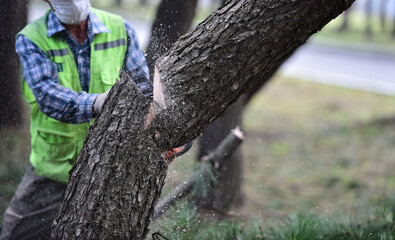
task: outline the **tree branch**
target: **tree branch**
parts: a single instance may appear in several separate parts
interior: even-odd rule
[[[244,138],[242,131],[238,127],[226,136],[226,137],[214,151],[202,159],[205,163],[203,164],[210,164],[216,169],[220,169],[223,164],[223,160],[226,159],[226,156],[230,156],[239,146],[243,142]],[[193,173],[193,176],[183,183],[175,187],[175,189],[167,196],[158,202],[156,206],[153,218],[155,219],[159,217],[165,210],[190,193],[193,188],[198,181],[203,178],[203,180],[207,176],[202,176],[200,171]]]

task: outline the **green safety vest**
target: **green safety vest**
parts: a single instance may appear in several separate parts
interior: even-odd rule
[[[30,162],[34,166],[36,174],[59,182],[66,183],[69,181],[69,172],[76,160],[89,129],[91,123],[73,124],[64,123],[48,116],[39,110],[38,105],[33,94],[23,79],[23,95],[32,108],[31,115],[31,149]],[[89,93],[103,93],[111,87],[119,76],[119,72],[123,64],[125,55],[127,48],[127,36],[123,19],[119,16],[95,9],[91,9],[111,32],[96,34],[91,44],[90,77]],[[76,65],[73,54],[64,38],[57,34],[47,37],[47,22],[49,10],[44,16],[37,20],[27,25],[18,35],[22,34],[26,36],[34,43],[57,65],[59,82],[60,84],[77,92],[82,91]]]

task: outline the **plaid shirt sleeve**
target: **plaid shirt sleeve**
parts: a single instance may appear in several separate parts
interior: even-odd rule
[[[49,116],[63,122],[76,124],[91,121],[93,117],[92,112],[92,106],[97,94],[89,94],[83,91],[79,92],[75,92],[68,88],[63,87],[59,82],[56,64],[54,64],[44,52],[24,35],[19,35],[16,40],[16,51],[19,56],[23,69],[23,77],[35,96],[39,109],[44,113]]]
[[[152,97],[152,93],[153,91],[152,86],[149,81],[149,76],[147,63],[145,58],[140,48],[135,30],[131,27],[129,23],[124,20],[125,26],[127,32],[128,44],[127,50],[124,61],[124,69],[136,83],[141,92],[148,97]]]

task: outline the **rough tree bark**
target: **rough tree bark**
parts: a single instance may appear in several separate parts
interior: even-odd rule
[[[2,6],[4,6],[1,11],[0,18],[1,33],[0,42],[0,65],[1,69],[0,80],[2,84],[2,88],[0,92],[0,127],[16,126],[22,122],[21,95],[20,81],[21,75],[19,59],[15,51],[15,35],[27,24],[27,9],[28,1],[26,0],[15,1],[11,0],[6,0],[2,1]]]
[[[260,79],[276,68],[313,34],[351,5],[354,0],[333,0],[329,2],[322,0],[301,1],[281,0],[232,0],[224,7],[214,13],[192,31],[182,37],[165,56],[158,60],[155,93],[158,102],[150,112],[148,100],[139,92],[134,84],[124,76],[112,89],[103,107],[103,112],[94,123],[73,169],[64,201],[52,230],[52,237],[56,239],[144,239],[148,231],[149,224],[165,178],[167,169],[165,161],[161,159],[160,153],[173,147],[182,145],[195,138],[233,102],[242,94],[255,86]],[[163,98],[158,97],[162,92],[163,88]]]
[[[194,15],[197,2],[196,0],[183,1],[179,0],[163,0],[158,7],[157,14],[151,32],[151,36],[148,47],[147,54],[147,59],[151,74],[152,76],[155,61],[167,51],[182,34],[186,33],[189,29]],[[196,200],[200,208],[208,209],[217,211],[217,216],[220,216],[236,203],[241,203],[242,157],[242,152],[239,148],[235,153],[229,156],[226,162],[225,167],[220,169],[219,180],[219,184],[215,186],[206,198],[200,197]],[[214,150],[231,129],[241,124],[241,114],[243,107],[246,103],[247,97],[244,97],[227,110],[223,116],[219,118],[204,131],[200,139],[198,159],[206,155],[210,152]],[[225,1],[221,1],[223,6]],[[267,81],[262,81],[262,84]]]
[[[170,49],[176,40],[190,29],[193,18],[195,15],[195,11],[197,3],[197,0],[162,0],[157,10],[157,14],[152,26],[151,35],[147,49],[147,60],[151,75],[153,76],[154,65],[157,59]]]
[[[155,61],[167,51],[181,35],[186,33],[189,29],[194,15],[197,2],[196,0],[191,0],[187,1],[183,0],[163,0],[159,5],[151,32],[151,36],[147,51],[147,59],[152,77]],[[221,216],[221,212],[226,212],[236,202],[241,203],[242,157],[242,151],[238,149],[235,153],[229,156],[226,162],[225,167],[220,169],[219,182],[210,192],[208,197],[204,198],[199,197],[196,201],[201,208],[213,210],[217,210],[217,216]],[[244,97],[226,111],[224,115],[211,124],[203,133],[200,139],[198,159],[200,159],[215,149],[222,140],[229,132],[233,128],[241,124],[241,114],[243,107],[246,103]],[[225,1],[221,1],[223,6]]]

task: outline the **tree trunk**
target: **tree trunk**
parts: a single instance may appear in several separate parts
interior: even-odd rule
[[[93,125],[71,174],[70,180],[61,209],[52,230],[52,237],[56,239],[144,239],[148,231],[149,224],[166,175],[167,167],[165,161],[160,158],[161,152],[183,144],[195,138],[232,103],[242,94],[275,69],[314,33],[351,5],[354,0],[333,0],[329,2],[321,0],[303,1],[277,0],[232,0],[205,20],[195,29],[182,37],[166,55],[157,61],[158,68],[154,83],[154,98],[158,101],[150,111],[148,100],[138,91],[136,86],[123,75],[120,82],[113,87],[103,107],[103,111]]]
[[[174,43],[181,35],[186,33],[190,29],[193,18],[195,15],[195,11],[197,3],[197,0],[162,0],[158,8],[156,16],[152,26],[151,35],[147,50],[147,60],[150,71],[150,73],[153,73],[154,65],[157,59],[170,49]]]
[[[392,23],[392,29],[391,34],[392,40],[395,40],[395,18],[393,18],[392,21],[393,25]],[[395,8],[393,9],[395,12]],[[395,7],[395,5],[393,6]]]
[[[0,65],[1,69],[0,80],[2,84],[2,88],[0,92],[0,128],[15,126],[22,123],[21,94],[21,75],[19,59],[15,51],[15,35],[27,24],[27,10],[28,0],[22,0],[18,1],[10,0],[5,0],[1,3],[3,7],[0,16],[0,24],[2,32],[0,39]]]
[[[200,196],[196,199],[197,204],[200,209],[216,211],[216,216],[221,217],[234,205],[239,206],[242,202],[242,194],[241,187],[243,174],[242,167],[243,158],[241,149],[239,148],[231,155],[225,157],[224,165],[218,172],[218,183],[208,192],[208,196],[204,197]],[[224,115],[217,119],[203,131],[203,133],[199,140],[199,149],[198,158],[201,159],[215,149],[229,132],[237,126],[241,126],[242,114],[243,108],[245,105],[245,96],[244,96],[226,110]]]
[[[219,218],[225,217],[230,209],[233,207],[240,207],[243,203],[242,181],[243,177],[243,158],[242,149],[237,149],[234,154],[226,157],[226,161],[224,161],[224,167],[218,170],[218,182],[209,193],[207,197],[198,197],[196,200],[199,209],[213,211],[217,213],[216,216]],[[236,126],[242,126],[242,114],[245,107],[253,96],[268,82],[278,69],[279,68],[274,68],[266,76],[255,83],[253,87],[248,90],[243,96],[239,98],[237,102],[232,105],[225,111],[224,115],[218,118],[209,126],[203,132],[199,142],[198,158],[200,159],[212,151],[220,142],[223,137],[232,129]]]
[[[121,7],[122,3],[122,0],[114,0],[114,6],[117,7]]]
[[[365,4],[365,17],[366,21],[365,30],[365,36],[370,40],[372,39],[373,35],[372,27],[372,23],[373,5],[373,0],[367,0]]]
[[[349,15],[351,11],[351,9],[348,9],[350,10],[344,12],[342,15],[342,23],[338,29],[339,33],[340,32],[348,31],[349,27]]]
[[[382,31],[385,32],[386,28],[387,9],[388,2],[388,0],[381,0],[380,3],[380,13],[379,11],[380,17],[380,26]],[[391,16],[388,17],[391,19]]]

